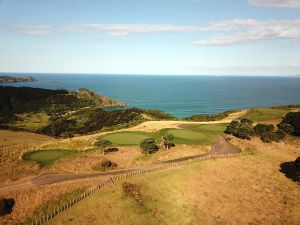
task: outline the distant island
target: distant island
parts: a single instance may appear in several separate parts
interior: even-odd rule
[[[37,81],[36,78],[29,76],[18,77],[4,76],[0,76],[0,83],[11,83],[26,82],[32,82]]]

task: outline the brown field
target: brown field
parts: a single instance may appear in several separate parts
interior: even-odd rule
[[[282,148],[277,150],[276,148],[257,152],[256,154],[237,158],[223,159],[204,161],[171,170],[157,172],[128,179],[129,182],[136,184],[140,187],[143,198],[143,205],[138,204],[131,197],[124,194],[120,185],[107,187],[91,196],[60,215],[48,223],[53,225],[78,224],[102,224],[117,225],[140,224],[176,224],[180,225],[189,224],[270,224],[298,225],[300,220],[300,185],[292,181],[279,171],[281,163],[293,160],[299,154],[299,150]]]
[[[27,132],[18,132],[14,131],[0,130],[0,182],[2,184],[11,182],[30,175],[37,174],[39,170],[39,168],[36,164],[32,163],[24,162],[21,157],[24,152],[33,148],[41,144],[42,143],[47,142],[53,139],[49,137],[44,135],[35,134]]]

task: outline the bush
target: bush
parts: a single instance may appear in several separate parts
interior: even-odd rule
[[[174,143],[171,142],[175,139],[173,138],[175,138],[173,134],[169,133],[165,134],[167,135],[162,136],[161,141],[161,146],[167,149],[168,149],[173,146],[175,146]]]
[[[292,134],[294,131],[294,129],[292,125],[288,123],[284,122],[281,122],[281,123],[277,125],[278,129],[283,131],[284,133],[288,134]]]
[[[251,119],[244,118],[242,119],[241,119],[240,123],[245,125],[252,126],[253,125],[253,121],[249,120]]]
[[[273,141],[277,142],[281,140],[281,139],[278,134],[279,133],[275,132],[272,131],[270,132],[265,133],[260,136],[261,140],[266,143],[269,143]]]
[[[250,120],[246,119],[242,119],[243,122],[236,121],[232,121],[226,128],[225,132],[226,134],[230,134],[242,139],[250,139],[254,134],[254,132],[251,124],[254,123]]]
[[[254,131],[257,135],[261,137],[263,134],[268,133],[274,131],[274,126],[271,124],[262,124],[261,123],[257,124],[254,128]]]
[[[103,152],[103,156],[105,154],[105,150],[110,147],[111,147],[112,144],[111,141],[110,141],[106,139],[101,139],[103,138],[99,139],[93,144],[96,145],[98,147],[100,147]]]
[[[93,170],[104,171],[116,168],[117,166],[117,164],[107,159],[103,159],[102,162],[93,167]]]
[[[227,134],[231,134],[233,135],[239,127],[240,126],[240,122],[235,120],[232,120],[234,121],[230,121],[232,122],[227,126],[225,131],[223,131]]]
[[[294,163],[295,167],[300,169],[300,155],[295,161]]]
[[[154,152],[158,150],[158,147],[157,146],[154,138],[146,138],[142,140],[141,139],[140,146],[140,147],[143,153],[145,153],[149,154]]]
[[[293,134],[297,135],[295,136],[300,136],[300,112],[289,112],[283,119],[283,123],[288,123],[292,126],[294,130]]]
[[[7,215],[5,214],[10,214],[12,211],[13,207],[15,204],[15,200],[11,198],[9,199],[2,198],[4,199],[0,199],[0,216]]]

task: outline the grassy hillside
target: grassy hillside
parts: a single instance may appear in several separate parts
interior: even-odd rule
[[[239,158],[214,160],[199,162],[175,169],[157,172],[127,179],[128,182],[138,185],[142,198],[142,203],[136,202],[132,196],[124,193],[120,183],[104,188],[66,211],[47,224],[73,224],[103,224],[118,225],[141,224],[176,224],[181,225],[190,224],[296,224],[300,219],[300,201],[299,197],[300,193],[299,185],[285,177],[278,169],[282,162],[294,160],[294,155],[273,150]]]

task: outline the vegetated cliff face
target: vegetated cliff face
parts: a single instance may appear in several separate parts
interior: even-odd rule
[[[18,77],[4,76],[0,76],[0,83],[10,83],[25,82],[32,82],[37,81],[34,77],[28,76]]]
[[[76,92],[72,92],[65,90],[54,90],[37,88],[23,87],[15,87],[8,86],[4,87],[0,87],[0,116],[7,116],[19,113],[44,112],[48,114],[59,113],[67,112],[71,110],[76,110],[85,107],[95,107],[118,106],[124,106],[125,103],[103,96],[97,94],[93,92],[86,89],[81,89]]]
[[[121,102],[111,98],[101,95],[84,88],[81,88],[77,90],[76,94],[78,98],[86,101],[90,101],[96,105],[104,107],[124,106],[126,105],[125,102]]]

